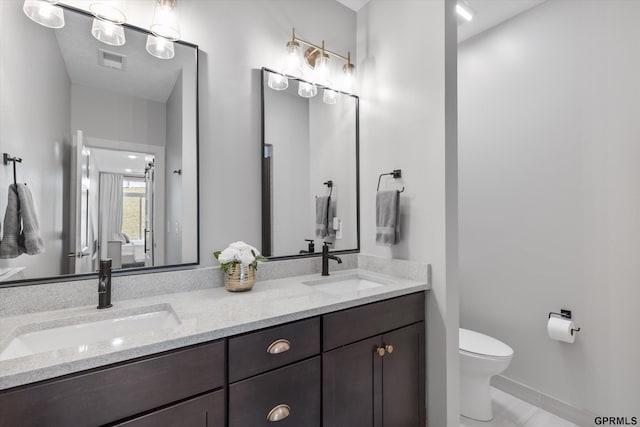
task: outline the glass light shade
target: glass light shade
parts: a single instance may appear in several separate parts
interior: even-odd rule
[[[296,42],[287,42],[287,55],[283,69],[284,74],[287,74],[299,78],[301,78],[303,74],[302,67],[301,49],[299,44]]]
[[[150,30],[154,35],[162,37],[171,41],[178,41],[181,37],[178,14],[177,11],[177,0],[156,0],[155,2]]]
[[[285,75],[276,73],[271,73],[270,71],[268,79],[268,85],[271,89],[278,90],[284,90],[288,88],[288,79]]]
[[[299,96],[306,98],[310,98],[315,96],[317,93],[317,89],[316,85],[309,83],[300,81],[299,83],[298,92]]]
[[[328,89],[324,89],[323,92],[323,101],[324,103],[332,105],[337,103],[338,99],[338,94],[339,93],[334,90]]]
[[[118,8],[121,6],[121,2],[118,0],[108,0],[110,1],[96,2],[92,3],[89,7],[90,12],[97,18],[108,21],[110,21],[115,24],[122,24],[126,22],[126,18],[123,12]]]
[[[170,59],[174,57],[175,53],[174,45],[173,41],[164,38],[151,35],[148,35],[146,45],[146,49],[149,54],[158,58],[163,59]]]
[[[124,28],[120,25],[110,21],[94,18],[91,31],[92,35],[98,40],[106,44],[116,46],[124,45],[126,41],[125,36]]]
[[[351,64],[345,64],[343,68],[342,89],[344,91],[351,94],[355,93],[356,75],[355,67]]]
[[[23,11],[25,15],[38,24],[51,28],[61,28],[65,26],[64,12],[61,7],[57,6],[58,0],[25,0],[23,7]]]
[[[320,55],[317,62],[315,66],[315,81],[316,83],[327,87],[331,85],[330,76],[329,62],[329,58],[326,54],[324,55]]]

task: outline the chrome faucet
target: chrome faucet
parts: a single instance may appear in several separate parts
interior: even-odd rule
[[[321,276],[329,276],[329,259],[335,260],[341,265],[342,261],[338,256],[330,255],[329,252],[329,245],[332,243],[324,241],[323,243],[322,258],[322,271]]]
[[[111,300],[111,272],[112,262],[110,258],[106,260],[100,260],[99,280],[98,293],[98,298],[99,302],[97,308],[99,309],[103,309],[112,307]]]

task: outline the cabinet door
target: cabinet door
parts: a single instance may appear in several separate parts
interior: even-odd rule
[[[223,427],[225,424],[224,414],[225,410],[224,399],[224,389],[216,392],[210,393],[169,407],[117,425],[123,427]]]
[[[381,426],[382,398],[382,385],[381,380],[382,358],[375,352],[381,346],[381,337],[377,336],[323,353],[323,425],[329,427],[358,427]]]
[[[382,346],[393,346],[392,352],[387,351],[383,358],[383,423],[384,427],[411,427],[424,426],[426,414],[425,393],[425,326],[424,321],[383,335]]]

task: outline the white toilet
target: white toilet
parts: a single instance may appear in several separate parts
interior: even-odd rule
[[[493,418],[490,391],[490,378],[502,372],[508,367],[513,355],[513,351],[511,347],[496,339],[478,332],[460,328],[459,335],[460,368],[461,388],[461,414],[466,417],[481,421],[488,421]]]

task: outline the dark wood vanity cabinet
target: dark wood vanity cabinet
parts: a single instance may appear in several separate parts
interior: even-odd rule
[[[207,423],[199,423],[196,416],[190,419],[191,424],[175,424],[183,426],[224,426],[224,399],[220,409],[220,394],[213,399],[207,399],[193,403],[187,407],[170,405],[225,387],[225,341],[219,341],[186,348],[50,380],[5,391],[0,394],[0,427],[58,427],[91,426],[110,425],[137,417],[139,425],[147,425],[141,416],[160,410],[152,419],[165,418],[165,414],[173,414],[174,419],[179,413],[190,412],[189,408],[197,408],[198,413],[207,412]],[[161,423],[156,425],[173,425]]]
[[[0,427],[29,426],[65,427],[102,425],[136,427],[254,427],[275,425],[285,427],[355,427],[416,427],[425,425],[425,356],[424,291],[231,337],[227,339],[198,345],[57,378],[0,392]]]
[[[225,423],[225,393],[223,389],[215,392],[210,393],[143,415],[127,421],[115,424],[120,427],[224,427]]]
[[[320,317],[315,317],[250,333],[229,339],[229,427],[253,427],[275,425],[286,427],[321,427],[321,368]]]
[[[339,346],[324,352],[322,356],[323,370],[323,425],[328,427],[353,426],[416,427],[425,425],[426,419],[425,386],[425,346],[424,293],[419,293],[327,315],[323,320],[325,344]],[[345,340],[356,340],[358,336],[364,339],[344,345]],[[382,332],[370,338],[365,335],[377,332]],[[351,319],[353,323],[343,323],[346,319]],[[398,323],[409,323],[404,327]],[[343,328],[336,327],[342,322]]]

